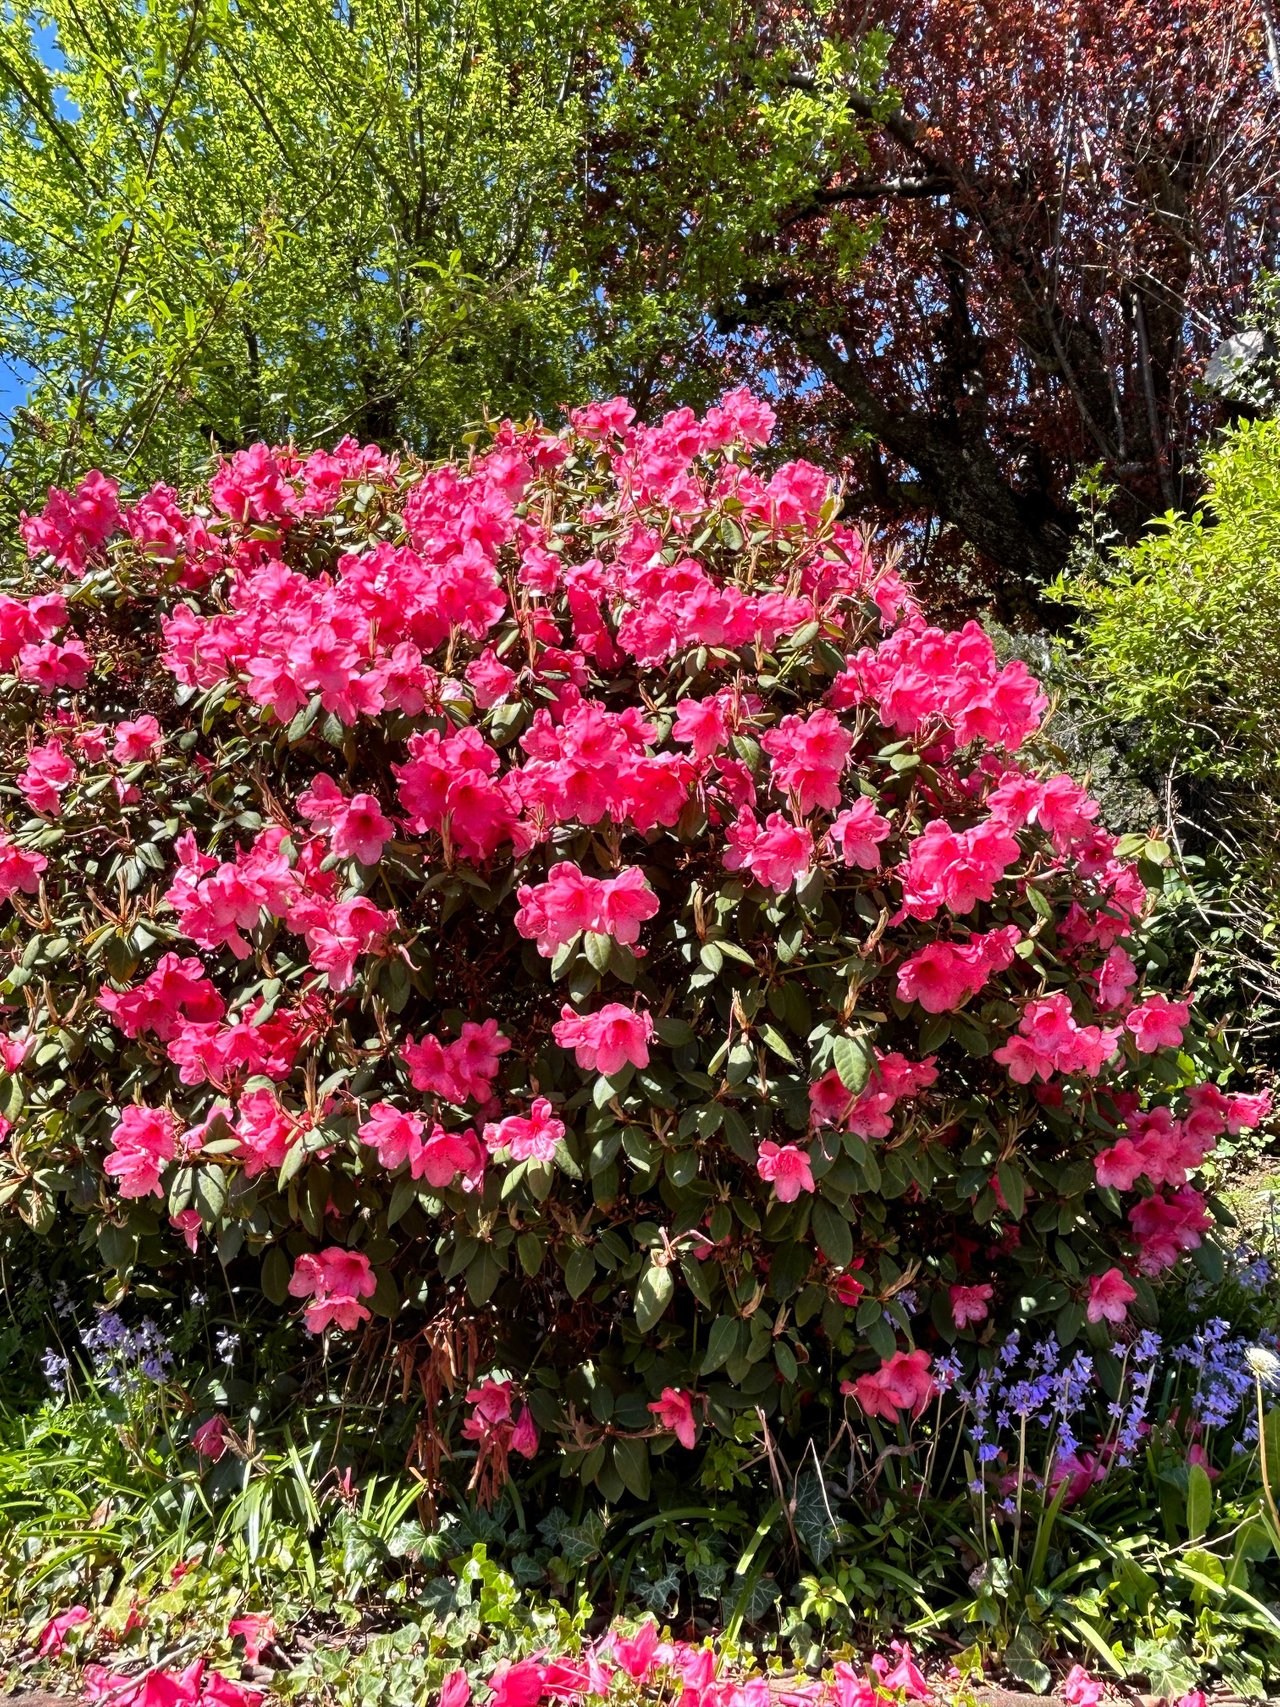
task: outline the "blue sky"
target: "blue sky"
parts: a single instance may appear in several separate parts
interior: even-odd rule
[[[5,436],[8,417],[14,408],[23,401],[31,374],[30,370],[10,357],[4,348],[0,346],[0,437]],[[51,71],[57,72],[65,68],[65,61],[58,45],[55,27],[50,21],[36,26],[33,32],[34,43],[44,65]],[[78,115],[74,104],[68,100],[64,92],[54,85],[54,102],[62,117],[74,120]]]

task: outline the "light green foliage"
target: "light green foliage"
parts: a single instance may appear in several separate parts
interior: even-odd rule
[[[584,283],[546,263],[552,239],[572,250],[583,105],[576,88],[591,13],[583,0],[423,6],[376,0],[336,11],[322,0],[80,7],[57,0],[49,10],[21,7],[0,25],[0,179],[7,185],[0,211],[0,333],[10,355],[37,372],[29,410],[16,424],[15,469],[111,458],[180,476],[211,443],[285,434],[405,433],[429,445],[496,391],[517,407],[571,387]],[[43,68],[52,41],[66,69]]]
[[[1280,421],[1264,420],[1237,426],[1205,458],[1206,498],[1194,514],[1165,516],[1138,546],[1118,549],[1105,565],[1071,583],[1067,593],[1085,614],[1083,662],[1108,716],[1130,726],[1136,752],[1150,763],[1192,775],[1246,783],[1265,792],[1274,787],[1275,754],[1280,741]]]
[[[158,0],[136,7],[54,0],[0,15],[0,356],[32,384],[11,423],[1,506],[11,514],[42,488],[100,462],[138,482],[188,479],[216,450],[259,438],[330,442],[344,432],[429,452],[447,445],[477,413],[553,412],[567,398],[626,389],[641,408],[656,394],[701,404],[725,387],[706,316],[758,275],[779,217],[862,145],[849,94],[879,72],[878,44],[824,56],[810,79],[798,23],[784,39],[732,3],[622,8],[612,0],[364,0],[334,9],[324,0]],[[831,265],[860,256],[864,240],[849,224]]]

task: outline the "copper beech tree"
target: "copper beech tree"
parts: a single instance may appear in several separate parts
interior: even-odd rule
[[[1189,453],[1215,414],[1196,382],[1215,344],[1239,327],[1253,280],[1275,258],[1280,157],[1280,74],[1264,13],[1252,0],[1055,0],[1031,6],[1008,0],[858,0],[812,18],[795,6],[752,9],[716,67],[676,88],[665,66],[639,50],[627,74],[654,94],[617,101],[617,129],[603,132],[599,206],[617,272],[660,289],[682,271],[693,275],[719,330],[699,347],[705,365],[771,371],[782,392],[784,426],[851,468],[850,512],[899,523],[915,564],[965,566],[951,596],[993,595],[1001,614],[1052,620],[1037,591],[1061,570],[1076,521],[1068,496],[1078,475],[1097,466],[1116,492],[1111,518],[1125,535],[1193,494]],[[618,186],[647,137],[667,191],[685,191],[673,212]],[[681,126],[696,140],[683,173],[669,140]],[[708,228],[741,220],[732,252]],[[786,186],[776,157],[804,163]],[[667,32],[638,30],[655,57]],[[703,182],[694,163],[710,159],[717,169]],[[752,215],[729,214],[733,190]]]

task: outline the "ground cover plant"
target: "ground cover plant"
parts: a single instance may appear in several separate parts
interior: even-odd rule
[[[1167,1435],[1172,1549],[1207,1532],[1194,1397],[1147,1448],[1159,1312],[1187,1283],[1230,1284],[1199,1173],[1216,1144],[1265,1118],[1267,1096],[1233,1082],[1222,1039],[1197,1033],[1189,989],[1168,987],[1148,920],[1169,850],[1155,837],[1109,835],[1085,786],[1043,762],[1037,738],[1047,700],[1023,663],[1002,663],[979,626],[941,631],[840,516],[840,495],[811,463],[769,464],[770,406],[739,391],[701,418],[682,410],[644,427],[621,399],[577,410],[563,429],[504,422],[474,433],[465,455],[430,466],[349,442],[305,456],[263,443],[234,454],[190,497],[160,486],[133,499],[96,472],[22,522],[28,557],[0,604],[7,780],[0,851],[6,1015],[0,1209],[11,1260],[106,1274],[108,1311],[48,1355],[54,1385],[72,1383],[76,1343],[102,1381],[173,1378],[173,1333],[144,1323],[146,1300],[225,1294],[246,1334],[272,1330],[312,1347],[274,1400],[303,1416],[336,1359],[399,1408],[421,1521],[447,1526],[450,1510],[651,1510],[660,1526],[694,1524],[693,1580],[715,1597],[731,1571],[730,1630],[763,1616],[776,1531],[798,1532],[799,1477],[812,1450],[810,1613],[860,1618],[889,1573],[868,1552],[901,1548],[898,1589],[919,1601],[921,1512],[954,1569],[956,1532],[968,1535],[967,1594],[942,1617],[990,1633],[1041,1683],[1055,1594],[1067,1503],[1118,1485]],[[1232,1387],[1234,1551],[1199,1572],[1230,1618],[1275,1619],[1245,1583],[1273,1551],[1271,1489],[1246,1426],[1260,1375]],[[215,1355],[156,1437],[248,1491],[264,1485]],[[731,1561],[697,1540],[717,1502],[663,1518],[663,1488],[754,1489],[764,1473],[779,1485]],[[1103,1652],[1156,1579],[1139,1563],[1112,1597],[1073,1614]],[[841,1529],[825,1483],[843,1452],[845,1510],[871,1500],[854,1571],[823,1572]],[[609,1589],[676,1604],[641,1546]],[[1201,1325],[1201,1356],[1243,1368],[1246,1338]],[[1111,1416],[1082,1433],[1080,1409],[1102,1392]]]

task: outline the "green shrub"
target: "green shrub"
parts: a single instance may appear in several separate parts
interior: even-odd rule
[[[186,1249],[324,1333],[391,1318],[409,1378],[425,1395],[420,1457],[430,1480],[449,1454],[474,1453],[471,1487],[485,1499],[550,1436],[564,1469],[612,1498],[649,1491],[652,1453],[732,1434],[743,1416],[804,1436],[848,1395],[858,1429],[918,1414],[935,1390],[930,1360],[952,1345],[974,1364],[997,1324],[1105,1341],[1188,1251],[1212,1268],[1208,1207],[1191,1180],[1219,1133],[1259,1119],[1262,1101],[1191,1083],[1187,1003],[1145,988],[1144,914],[1166,848],[1107,835],[1084,788],[1018,757],[1045,703],[1022,663],[1000,666],[983,632],[930,629],[905,587],[867,559],[820,470],[790,463],[767,480],[751,463],[772,422],[767,407],[737,393],[700,423],[686,410],[641,429],[620,401],[581,411],[561,434],[504,424],[462,461],[428,469],[348,445],[304,459],[260,445],[236,454],[185,507],[162,487],[121,511],[114,486],[96,473],[23,526],[30,552],[65,575],[44,593],[0,602],[7,782],[0,868],[8,1025],[0,1208],[53,1241],[95,1251],[123,1288],[181,1283]]]

